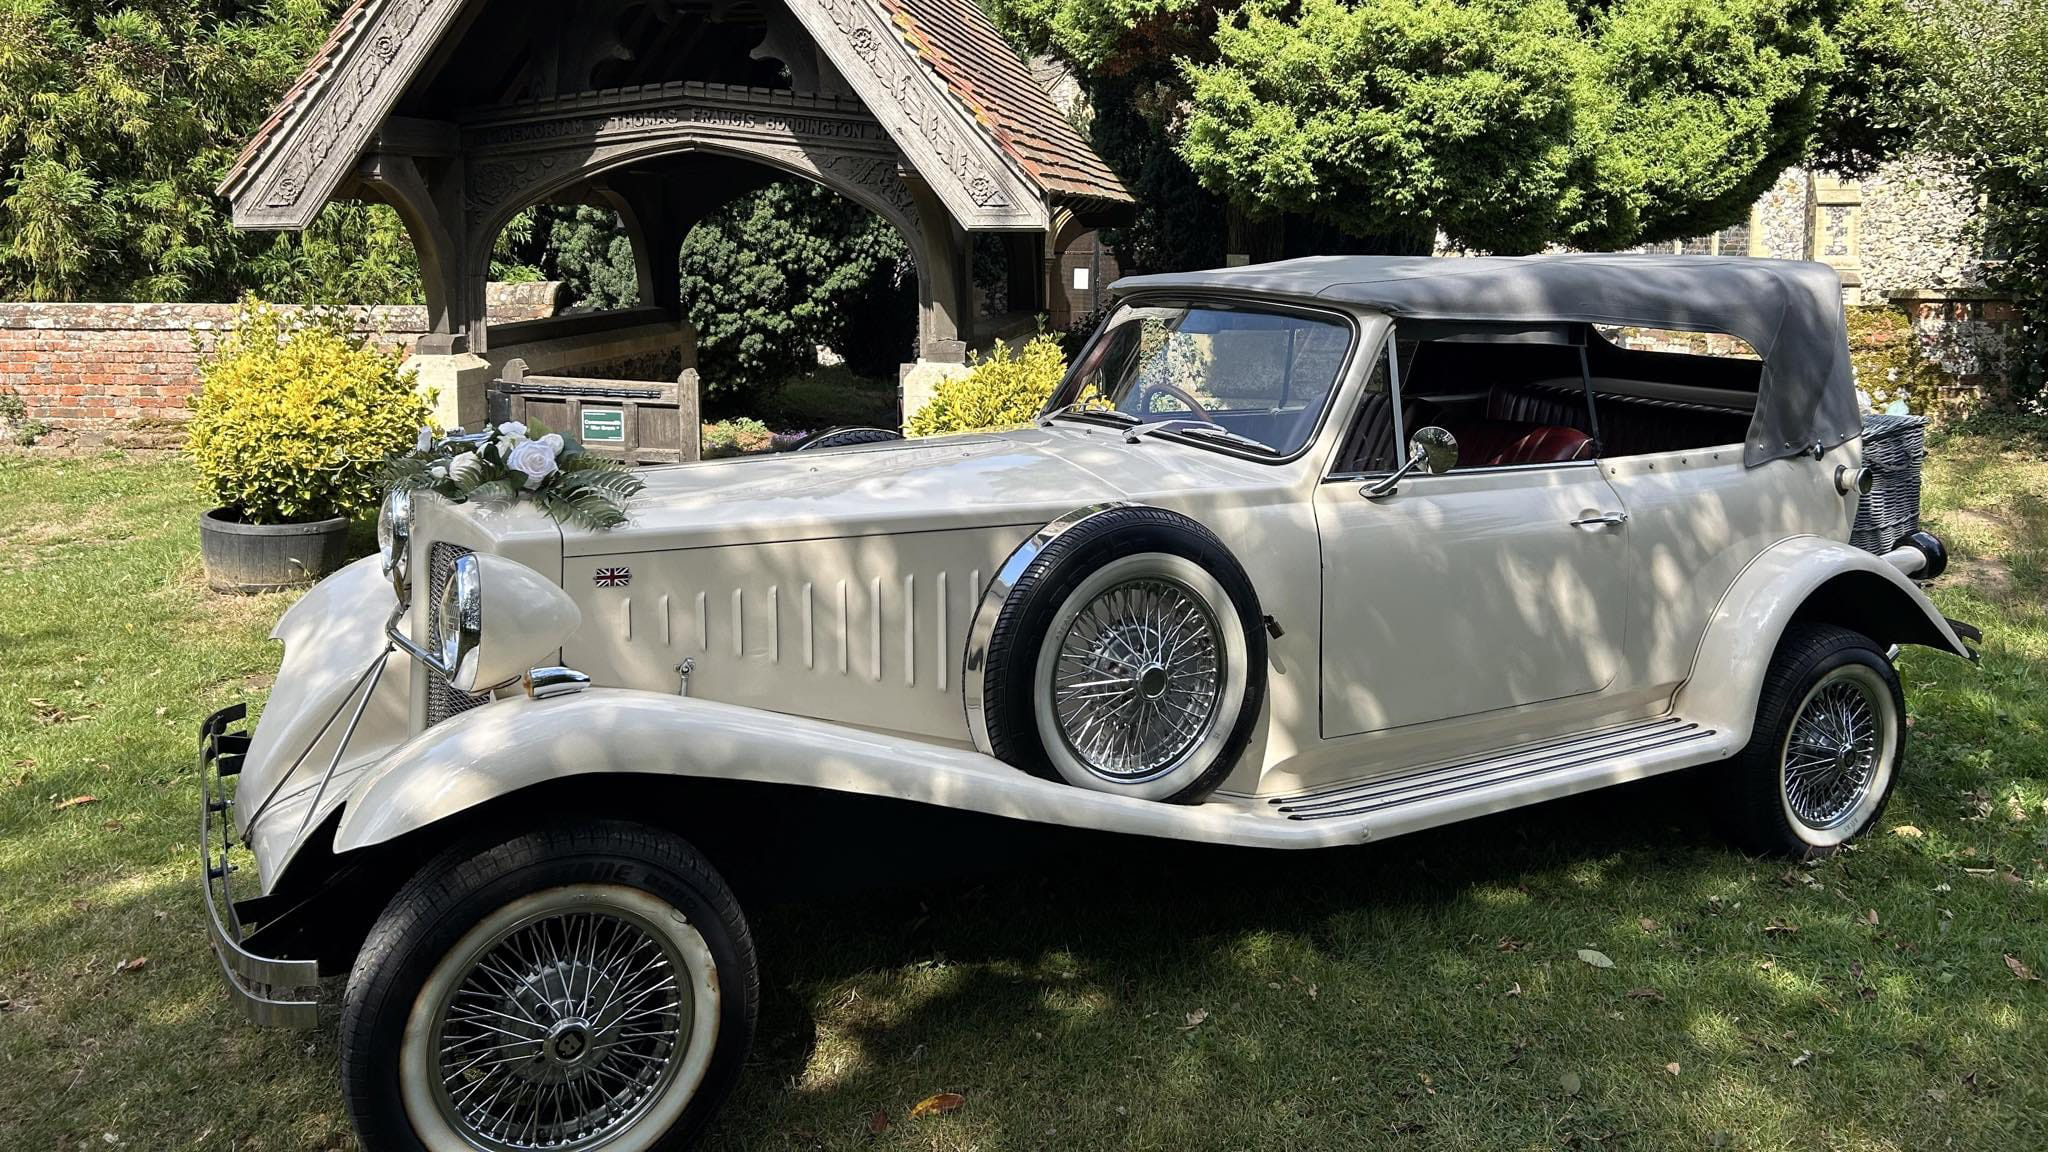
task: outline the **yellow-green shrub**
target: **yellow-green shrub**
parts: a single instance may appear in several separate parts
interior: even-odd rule
[[[999,343],[990,358],[974,360],[969,373],[940,382],[931,401],[911,418],[908,429],[911,436],[930,436],[951,433],[1017,427],[1028,423],[1042,408],[1066,373],[1065,357],[1056,338],[1042,334],[1025,345],[1020,353],[1013,354],[1007,346]]]
[[[354,514],[374,506],[380,495],[376,474],[385,458],[411,450],[432,413],[410,374],[400,373],[401,356],[374,348],[337,317],[313,313],[290,315],[251,299],[200,366],[201,391],[194,401],[186,450],[217,501],[255,523],[296,523]]]

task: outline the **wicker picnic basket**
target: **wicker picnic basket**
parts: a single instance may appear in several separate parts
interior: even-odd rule
[[[1850,542],[1875,554],[1889,551],[1905,535],[1919,528],[1926,421],[1923,417],[1866,413],[1863,418],[1864,464],[1875,473],[1873,490],[1860,502]]]

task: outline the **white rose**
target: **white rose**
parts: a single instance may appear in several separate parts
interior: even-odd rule
[[[545,445],[559,457],[566,445],[565,439],[557,434],[550,433],[540,438],[538,442]]]
[[[523,440],[528,434],[527,426],[522,423],[514,422],[506,422],[498,426],[498,432],[501,437],[513,440]]]
[[[448,475],[454,482],[465,487],[472,486],[480,480],[483,469],[482,459],[474,452],[465,452],[451,459],[447,466]]]
[[[508,469],[526,474],[528,479],[525,486],[529,489],[537,488],[545,479],[558,471],[556,451],[543,441],[523,440],[515,446],[507,458],[506,465]]]

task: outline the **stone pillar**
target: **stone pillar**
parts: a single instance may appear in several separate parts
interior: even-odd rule
[[[489,388],[498,375],[490,362],[480,355],[466,352],[449,352],[434,350],[423,339],[421,348],[405,362],[402,370],[415,373],[418,389],[432,398],[435,419],[445,429],[460,427],[473,430],[482,426],[487,419]]]

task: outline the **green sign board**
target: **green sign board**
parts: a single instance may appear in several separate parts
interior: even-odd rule
[[[622,444],[625,440],[625,422],[623,410],[614,409],[584,409],[581,418],[581,440],[586,443],[607,443]]]

